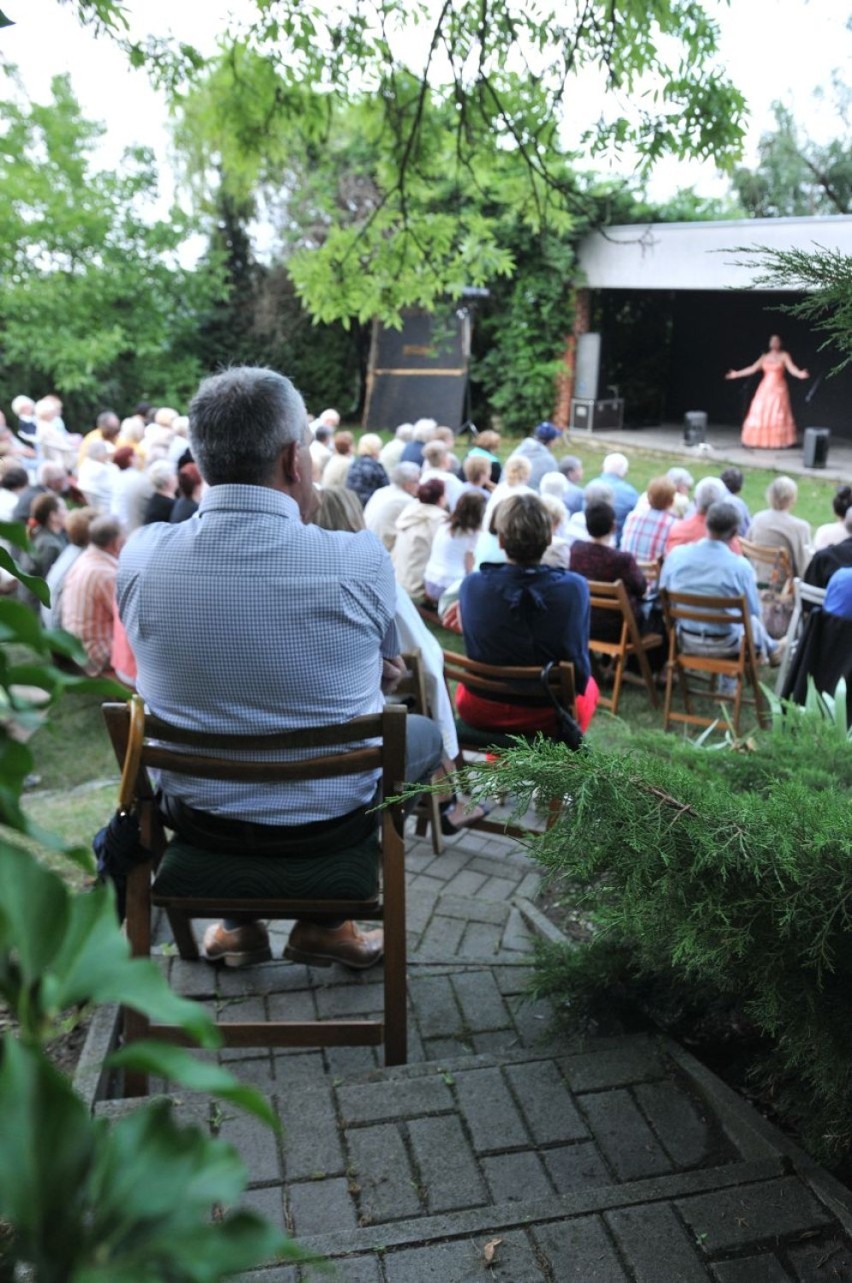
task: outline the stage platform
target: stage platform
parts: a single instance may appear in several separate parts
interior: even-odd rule
[[[680,459],[688,466],[690,459],[699,465],[714,464],[765,468],[789,475],[802,475],[841,482],[852,482],[852,438],[831,437],[827,466],[823,468],[806,468],[803,462],[803,450],[801,445],[788,449],[760,450],[743,447],[740,442],[740,429],[734,426],[708,425],[706,446],[686,446],[683,440],[683,425],[670,423],[642,429],[607,429],[591,432],[568,431],[567,441],[613,449],[639,449]]]

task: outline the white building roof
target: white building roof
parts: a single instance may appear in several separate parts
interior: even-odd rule
[[[746,247],[765,247],[775,249],[830,249],[852,256],[852,215],[620,225],[589,233],[580,244],[579,259],[586,285],[594,289],[697,290],[749,289],[760,272],[759,265],[746,262],[752,256],[736,252]]]

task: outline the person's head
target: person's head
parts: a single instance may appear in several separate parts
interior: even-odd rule
[[[421,471],[420,467],[412,462],[400,462],[391,471],[390,477],[392,484],[412,495],[416,494]]]
[[[728,492],[720,478],[708,477],[699,481],[695,490],[695,502],[697,510],[700,514],[706,514],[713,503],[724,501]]]
[[[357,532],[365,529],[362,505],[356,493],[344,487],[328,487],[321,490],[318,495],[319,505],[312,519],[314,524],[328,531]]]
[[[568,520],[568,511],[561,499],[552,494],[541,493],[540,497],[541,501],[547,512],[551,522],[553,533]]]
[[[340,414],[335,408],[325,408],[318,417],[320,421],[335,430],[339,427],[340,421]]]
[[[161,407],[156,410],[154,417],[154,423],[161,427],[171,429],[178,416],[178,411],[171,407]]]
[[[236,367],[206,379],[191,403],[189,433],[193,456],[205,481],[211,486],[230,483],[280,488],[295,499],[305,521],[315,506],[307,415],[302,398],[288,378],[270,370],[256,367]]]
[[[60,495],[67,488],[68,476],[66,469],[60,464],[52,462],[45,462],[39,467],[37,475],[39,484],[40,484]]]
[[[576,456],[568,455],[563,458],[559,464],[559,471],[565,475],[567,479],[575,485],[579,485],[583,477],[583,462]]]
[[[145,433],[146,422],[144,418],[137,413],[124,419],[121,424],[120,431],[121,437],[128,441],[139,443],[143,438]]]
[[[109,449],[106,441],[96,439],[90,443],[86,450],[86,457],[95,462],[105,463],[109,456]]]
[[[563,437],[560,429],[550,422],[546,421],[541,423],[534,429],[533,436],[535,440],[545,445],[549,448],[552,448],[554,442]]]
[[[91,522],[89,528],[89,539],[90,545],[117,556],[123,542],[123,534],[121,524],[115,517],[105,515],[94,518]]]
[[[172,463],[165,459],[160,459],[151,464],[147,470],[148,477],[155,492],[170,497],[174,496],[177,484],[176,472]]]
[[[602,472],[605,475],[611,475],[620,478],[624,478],[627,474],[629,467],[629,462],[626,456],[620,452],[613,452],[606,456],[603,463]]]
[[[647,495],[649,507],[656,511],[668,511],[674,502],[677,491],[675,483],[669,475],[652,478],[647,487]]]
[[[314,440],[326,446],[333,435],[333,429],[328,425],[320,422],[313,432]]]
[[[835,514],[839,519],[843,520],[850,509],[852,509],[852,488],[848,485],[844,485],[839,487],[832,501],[833,510]]]
[[[357,447],[357,455],[377,459],[382,448],[382,442],[381,437],[373,433],[366,433],[359,439]]]
[[[43,493],[34,497],[30,506],[30,519],[37,527],[54,532],[64,529],[66,512],[65,505],[55,493]]]
[[[435,440],[442,440],[450,453],[454,449],[455,443],[455,436],[451,428],[447,426],[438,426],[435,430]]]
[[[499,505],[495,525],[500,545],[505,552],[508,560],[523,565],[537,564],[551,542],[552,530],[549,514],[537,495],[525,494],[506,499]]]
[[[614,504],[615,494],[613,488],[605,482],[596,480],[589,483],[585,488],[583,494],[585,510],[597,503]]]
[[[486,499],[481,492],[469,491],[461,495],[449,520],[451,534],[463,534],[476,532],[481,528]]]
[[[142,421],[143,425],[151,421],[155,407],[150,403],[143,400],[136,404],[133,411],[133,417],[139,417]]]
[[[783,344],[779,335],[771,335],[769,339],[769,350],[775,352],[781,351],[783,348]]]
[[[469,456],[463,463],[462,468],[465,479],[469,484],[480,487],[490,480],[491,470],[490,461],[482,456]]]
[[[132,446],[121,446],[113,454],[112,462],[120,471],[124,471],[134,466],[136,455]]]
[[[532,471],[532,464],[526,456],[517,455],[510,458],[504,466],[502,479],[510,488],[528,484]]]
[[[567,491],[570,483],[567,477],[561,471],[552,471],[544,474],[541,478],[539,485],[540,496],[551,495],[561,500]]]
[[[772,509],[778,511],[785,511],[791,509],[795,503],[798,495],[798,488],[796,483],[792,478],[785,476],[779,476],[772,481],[766,491],[766,500]]]
[[[738,534],[740,514],[735,504],[723,499],[712,503],[707,511],[706,520],[707,536],[712,539],[724,542],[729,542]]]
[[[19,417],[31,418],[34,414],[35,408],[35,403],[32,398],[24,394],[20,394],[15,397],[11,404],[12,412]]]
[[[487,429],[477,434],[475,441],[476,446],[490,453],[495,454],[499,448],[501,439],[499,433],[491,429]]]
[[[65,523],[69,541],[73,546],[83,548],[89,545],[91,523],[98,517],[98,510],[92,507],[85,507],[70,510],[67,514]]]
[[[416,496],[420,503],[427,505],[446,506],[445,485],[443,481],[437,478],[431,478],[419,484],[416,492]]]
[[[435,431],[438,425],[436,420],[429,418],[423,418],[417,420],[413,426],[412,439],[416,442],[425,443],[434,439]]]
[[[352,454],[354,443],[354,435],[350,432],[345,430],[334,433],[333,444],[334,450],[338,455],[349,456]]]
[[[441,439],[435,439],[428,442],[424,447],[423,454],[424,462],[427,467],[439,470],[446,470],[448,463],[448,453],[446,444]]]
[[[395,431],[395,438],[404,442],[410,442],[413,438],[413,433],[414,429],[411,423],[406,422],[398,425]]]
[[[171,427],[173,433],[177,436],[188,438],[189,420],[188,415],[177,415],[173,421]]]
[[[96,426],[105,441],[113,441],[119,434],[121,428],[121,424],[118,416],[113,410],[105,410],[97,415]]]
[[[34,410],[36,419],[42,422],[50,422],[58,416],[55,398],[49,396],[41,398],[35,403]]]
[[[590,537],[595,540],[602,540],[610,536],[615,529],[616,519],[615,509],[609,504],[598,502],[588,507],[585,514],[587,530]]]
[[[744,481],[744,476],[742,472],[739,468],[731,466],[725,469],[721,474],[721,479],[730,494],[737,495],[741,492]]]
[[[190,463],[180,468],[177,474],[177,487],[182,497],[190,500],[197,499],[202,486],[202,476],[196,464]]]
[[[694,479],[691,474],[686,468],[676,466],[669,469],[666,475],[671,480],[675,487],[677,493],[687,495],[694,485]]]
[[[6,468],[0,480],[0,488],[14,492],[19,492],[25,489],[28,484],[28,475],[25,469],[14,464]]]

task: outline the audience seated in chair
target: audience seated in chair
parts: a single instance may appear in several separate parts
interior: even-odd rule
[[[806,583],[814,587],[825,588],[839,569],[852,567],[852,505],[845,512],[843,524],[845,538],[827,545],[814,554],[805,571],[803,578]]]
[[[706,514],[706,537],[675,549],[664,560],[659,582],[660,589],[717,597],[744,597],[750,613],[752,632],[756,648],[773,663],[780,662],[782,646],[768,636],[761,620],[761,610],[754,570],[745,558],[732,551],[740,521],[738,508],[727,500],[711,504]],[[739,647],[742,631],[740,626],[728,628],[720,624],[705,624],[690,631],[685,628],[678,640],[682,651],[694,654],[721,655],[730,653]]]
[[[392,561],[397,580],[415,601],[423,601],[426,596],[424,575],[437,529],[444,523],[447,507],[444,482],[436,477],[420,482],[415,497],[402,510],[396,521],[397,536],[392,553]]]
[[[270,370],[236,367],[204,381],[190,407],[190,437],[196,462],[208,486],[196,521],[145,526],[123,549],[118,578],[118,608],[138,665],[137,689],[152,712],[177,726],[216,734],[255,735],[311,727],[338,726],[380,707],[382,683],[391,683],[403,669],[394,618],[395,584],[388,554],[371,533],[332,534],[307,523],[316,506],[307,415],[301,398],[288,379]],[[375,781],[360,775],[283,787],[200,780],[162,773],[160,805],[167,824],[191,845],[239,857],[247,849],[284,859],[305,849],[334,852],[375,827]],[[299,921],[291,932],[287,955],[302,962],[368,967],[382,957],[382,931],[361,932],[353,921]],[[265,924],[228,918],[205,933],[206,958],[242,965],[270,957]],[[409,717],[407,731],[405,779],[429,779],[442,757],[439,729],[426,718]]]
[[[571,546],[570,569],[589,581],[612,583],[619,579],[623,582],[637,621],[642,619],[642,605],[647,587],[645,578],[632,553],[614,548],[616,517],[613,507],[608,504],[594,504],[585,511],[589,540],[576,542]],[[590,630],[591,637],[615,641],[621,636],[622,620],[610,611],[596,611],[592,607]]]
[[[798,486],[791,477],[781,476],[775,478],[767,488],[766,495],[769,508],[755,514],[750,527],[749,538],[753,542],[761,545],[784,548],[789,556],[794,576],[803,576],[812,554],[810,525],[805,521],[792,515],[792,509],[798,497]]]
[[[676,495],[675,483],[667,476],[661,476],[651,479],[646,492],[647,503],[643,506],[639,505],[627,516],[622,533],[621,550],[632,554],[637,560],[652,562],[664,555],[669,534],[678,519],[673,509]]]
[[[505,500],[496,511],[497,536],[508,560],[501,564],[487,563],[463,580],[460,592],[460,615],[468,658],[488,664],[541,667],[564,659],[573,662],[577,694],[578,720],[583,730],[589,725],[599,693],[591,674],[588,647],[589,623],[589,591],[582,577],[566,570],[540,564],[551,537],[551,524],[546,509],[537,495],[526,494]],[[509,704],[473,694],[460,684],[455,697],[459,715],[472,727],[513,732],[540,731],[557,735],[556,711],[539,689],[522,703]]]
[[[707,477],[698,482],[695,491],[696,510],[693,515],[675,522],[670,531],[666,542],[665,553],[667,557],[675,548],[695,543],[704,538],[706,534],[706,518],[711,505],[725,501],[730,502],[727,489],[721,479],[714,477]],[[742,552],[736,532],[730,546],[736,554]],[[737,508],[738,519],[737,528],[738,531],[740,515]]]

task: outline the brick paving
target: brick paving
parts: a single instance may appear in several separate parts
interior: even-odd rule
[[[229,1050],[219,1054],[233,1072],[270,1093],[284,1126],[281,1139],[247,1116],[220,1107],[208,1113],[212,1126],[242,1152],[250,1176],[246,1202],[291,1231],[306,1248],[332,1262],[332,1275],[312,1267],[272,1266],[245,1276],[245,1283],[431,1283],[813,1283],[852,1279],[852,1197],[679,1047],[662,1037],[568,1038],[553,1032],[548,1005],[526,999],[533,937],[522,910],[539,880],[519,843],[470,832],[449,841],[442,857],[413,835],[408,842],[410,1064],[385,1071],[377,1048]],[[222,1019],[251,1015],[278,1017],[370,1016],[381,1010],[381,974],[308,969],[279,962],[235,973],[163,957],[175,987],[217,1005]],[[201,1102],[183,1099],[176,1107],[197,1117]],[[276,955],[286,939],[288,924],[275,925]],[[103,1112],[122,1112],[130,1102],[105,1102]]]

